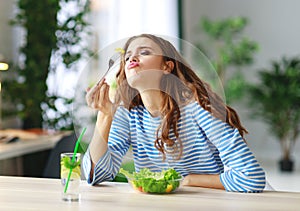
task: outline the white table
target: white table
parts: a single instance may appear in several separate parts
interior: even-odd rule
[[[70,134],[69,130],[68,132],[63,132],[51,135],[42,135],[35,138],[29,139],[21,139],[15,142],[11,143],[1,143],[0,146],[0,160],[8,159],[11,158],[15,157],[19,157],[23,155],[41,151],[46,150],[53,148],[58,141],[64,136]]]
[[[57,211],[62,210],[100,210],[102,211],[107,210],[111,211],[120,210],[131,210],[129,211],[142,210],[183,210],[187,211],[196,210],[226,210],[230,211],[235,210],[291,210],[300,210],[300,193],[282,192],[244,193],[232,193],[221,190],[209,189],[194,187],[182,187],[175,193],[163,195],[156,195],[140,193],[133,190],[128,183],[121,183],[105,182],[98,186],[88,186],[85,181],[82,181],[81,188],[81,198],[80,202],[65,202],[61,200],[61,187],[60,180],[56,179],[27,178],[23,177],[10,177],[2,176],[0,179],[0,210],[53,210]]]
[[[69,131],[62,131],[64,132],[59,132],[47,135],[35,135],[31,137],[27,137],[23,139],[21,137],[18,141],[11,143],[0,143],[0,175],[23,175],[24,171],[23,160],[23,156],[29,154],[43,151],[48,150],[53,148],[56,144],[63,136],[69,135],[72,133]],[[0,133],[2,135],[4,133]]]

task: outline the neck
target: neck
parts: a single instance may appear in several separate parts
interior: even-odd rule
[[[144,92],[140,93],[143,103],[145,107],[153,117],[161,116],[159,115],[162,113],[160,113],[162,98],[161,94],[159,90],[149,90],[145,91],[142,91]]]

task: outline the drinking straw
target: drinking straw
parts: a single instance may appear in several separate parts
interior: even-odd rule
[[[75,146],[73,155],[71,163],[73,164],[75,161],[76,154],[78,150],[80,142],[86,130],[86,126],[85,129],[84,127],[77,141]],[[66,184],[64,189],[64,193],[66,193],[68,186],[69,182],[72,172],[73,169],[72,164],[68,175],[68,176]]]

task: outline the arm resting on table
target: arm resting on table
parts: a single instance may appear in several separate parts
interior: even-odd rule
[[[189,174],[191,175],[186,176],[183,181],[183,185],[190,186],[195,186],[207,188],[221,189],[225,190],[225,189],[220,179],[220,175],[207,175],[193,174]]]

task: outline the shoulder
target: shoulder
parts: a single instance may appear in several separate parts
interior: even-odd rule
[[[129,110],[123,106],[118,106],[114,115],[114,121],[118,121],[122,120],[126,121],[124,120],[128,121],[129,117]]]
[[[192,101],[187,104],[182,105],[180,108],[183,112],[184,111],[192,110],[196,107],[200,106],[201,107],[197,101]]]
[[[180,108],[182,114],[188,114],[194,116],[198,116],[200,114],[210,115],[210,112],[206,111],[197,101],[193,101],[185,105]]]
[[[210,112],[206,110],[196,101],[194,101],[183,107],[182,108],[182,115],[184,115],[186,119],[187,118],[191,118],[197,122],[201,127],[205,128],[210,127],[208,128],[219,127],[224,127],[230,126],[225,122],[224,122],[220,119],[214,116],[213,113]]]

